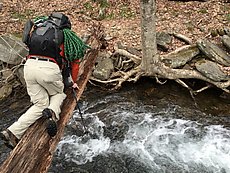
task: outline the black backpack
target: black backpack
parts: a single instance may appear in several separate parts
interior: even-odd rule
[[[69,18],[65,15],[61,13],[55,12],[50,15],[51,16],[45,17],[41,17],[34,20],[34,21],[30,20],[26,22],[24,29],[22,40],[28,47],[29,49],[29,55],[38,55],[53,58],[57,61],[58,65],[61,66],[63,62],[63,58],[59,55],[61,51],[60,46],[63,42],[63,32],[62,30],[66,28],[71,29],[71,24]]]

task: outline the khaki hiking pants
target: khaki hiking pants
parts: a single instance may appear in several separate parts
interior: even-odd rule
[[[33,104],[17,121],[8,128],[19,140],[30,125],[31,125],[38,119],[42,116],[42,112],[45,108],[49,108],[53,110],[56,114],[56,115],[59,120],[59,115],[61,111],[60,107],[61,107],[63,101],[66,97],[66,94],[63,92],[64,88],[64,84],[63,84],[61,72],[58,65],[52,62],[32,59],[28,59],[25,64],[24,69],[24,75],[27,87],[27,91]]]

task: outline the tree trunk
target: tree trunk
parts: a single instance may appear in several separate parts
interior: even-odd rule
[[[11,152],[8,157],[5,161],[0,168],[0,173],[45,173],[47,172],[52,161],[52,158],[55,151],[57,145],[63,135],[65,127],[71,117],[76,105],[76,101],[74,97],[71,89],[66,91],[67,97],[64,102],[58,123],[58,132],[56,136],[52,138],[47,134],[46,129],[46,119],[41,118],[30,127],[23,136],[23,137],[15,148]],[[92,49],[87,53],[85,57],[85,61],[82,62],[81,67],[82,72],[77,83],[80,89],[77,92],[77,99],[79,99],[84,90],[84,89],[91,74],[100,46],[99,39],[101,35],[99,28],[98,28],[92,33],[91,40],[89,44]]]
[[[143,0],[139,1],[142,3],[140,4],[141,10],[141,25],[142,49],[143,52],[141,53],[143,54],[141,66],[142,70],[144,71],[146,75],[151,75],[155,73],[154,70],[154,63],[158,61],[157,51],[156,34],[155,17],[156,11],[156,7],[155,0]]]

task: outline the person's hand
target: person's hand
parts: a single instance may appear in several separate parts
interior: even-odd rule
[[[75,88],[79,89],[79,86],[75,83],[73,83],[72,88],[77,89]]]

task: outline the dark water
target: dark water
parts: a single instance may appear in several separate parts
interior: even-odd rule
[[[144,79],[134,85],[127,85],[121,90],[114,92],[105,92],[98,88],[88,87],[81,100],[82,105],[81,109],[84,119],[84,123],[90,132],[90,135],[82,135],[83,128],[81,120],[77,111],[66,128],[65,134],[58,146],[51,166],[49,172],[52,173],[88,172],[93,173],[152,173],[157,172],[180,173],[201,173],[205,172],[210,173],[230,173],[230,117],[229,100],[220,97],[221,91],[213,89],[199,94],[195,97],[198,107],[195,106],[194,101],[187,90],[179,86],[173,82],[168,82],[164,85],[159,85],[152,81]],[[28,104],[26,97],[22,97],[25,101],[20,104],[21,107],[16,106],[11,108],[13,104],[18,105],[12,101],[0,105],[0,109],[6,111],[1,115],[0,124],[1,128],[8,126],[18,115],[25,107],[22,103]],[[1,145],[1,163],[7,155],[9,151]]]

